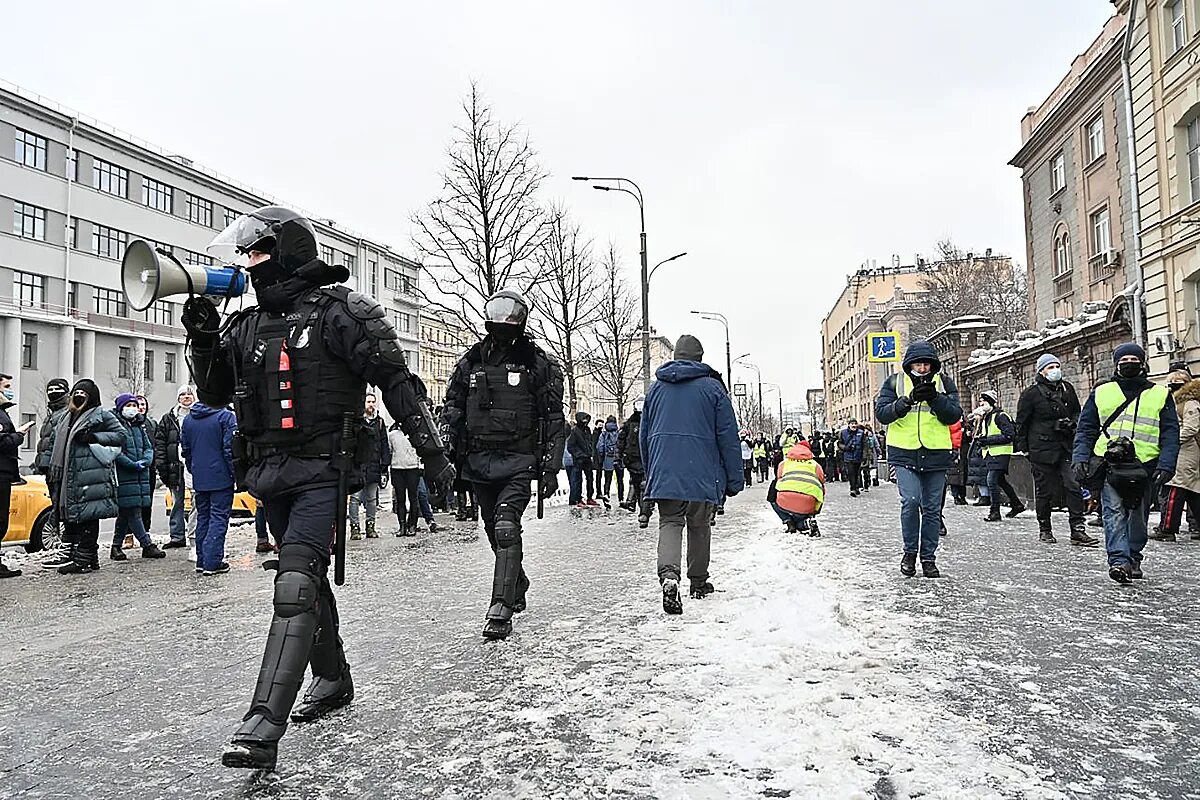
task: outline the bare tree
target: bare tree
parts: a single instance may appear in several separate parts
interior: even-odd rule
[[[595,381],[616,402],[619,418],[624,419],[626,406],[633,398],[636,388],[640,382],[640,343],[638,339],[640,312],[637,302],[621,275],[620,264],[615,248],[611,243],[604,258],[598,309],[599,318],[593,329],[593,346],[588,358],[588,368]]]
[[[938,242],[936,260],[929,273],[919,284],[924,293],[912,314],[911,328],[916,335],[926,336],[956,317],[966,315],[983,315],[998,325],[997,338],[1008,338],[1017,332],[1028,327],[1028,295],[1025,272],[1015,267],[1011,259],[1005,256],[980,256],[966,252],[949,240]]]
[[[541,279],[535,257],[547,236],[548,220],[535,198],[545,175],[527,138],[517,127],[497,122],[475,83],[462,105],[466,120],[455,128],[455,137],[448,149],[449,167],[442,175],[442,195],[413,217],[415,250],[427,273],[417,291],[428,306],[446,311],[472,330],[479,331],[486,299],[501,288],[515,288],[526,293]]]
[[[548,349],[560,363],[567,385],[569,407],[572,416],[578,407],[577,382],[585,331],[599,320],[601,303],[601,281],[598,276],[590,242],[583,239],[578,225],[572,222],[563,208],[554,206],[550,211],[548,233],[545,241],[535,257],[539,272],[545,279],[530,292],[530,299],[538,316],[535,322],[540,326]]]

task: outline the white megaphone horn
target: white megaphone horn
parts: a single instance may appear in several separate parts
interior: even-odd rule
[[[246,275],[237,268],[229,266],[214,267],[182,264],[169,252],[155,248],[148,242],[138,239],[129,243],[123,256],[121,280],[124,293],[130,306],[137,311],[145,310],[159,299],[177,295],[201,295],[224,298],[238,297],[246,292]]]

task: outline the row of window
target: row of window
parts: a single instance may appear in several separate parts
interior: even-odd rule
[[[40,309],[45,306],[47,280],[45,276],[18,271],[14,271],[12,297],[15,305]],[[92,312],[99,314],[124,318],[128,318],[128,307],[123,291],[89,286],[93,293]],[[165,300],[155,301],[146,312],[147,320],[152,323],[167,326],[174,325],[174,304]],[[71,282],[68,290],[67,303],[69,309],[78,311],[78,299],[79,283]]]
[[[1087,164],[1091,165],[1105,155],[1104,114],[1101,112],[1085,125],[1083,131]],[[1051,195],[1055,194],[1066,187],[1066,167],[1064,151],[1060,150],[1050,159],[1049,167],[1050,171]]]
[[[1108,206],[1104,206],[1089,216],[1091,257],[1101,256],[1112,249],[1110,214]],[[1055,280],[1071,274],[1074,268],[1072,260],[1072,250],[1069,232],[1063,226],[1056,234],[1054,239],[1053,274]]]
[[[146,347],[141,375],[134,375],[133,349],[129,346],[119,346],[118,351],[118,378],[138,378],[142,381],[148,382],[155,381],[156,351]],[[22,335],[21,352],[21,365],[22,369],[37,370],[39,361],[39,334],[25,331]],[[170,385],[175,382],[177,369],[176,353],[167,351],[164,355],[163,368],[163,380]],[[77,373],[81,371],[80,342],[76,338],[73,349],[73,371]]]

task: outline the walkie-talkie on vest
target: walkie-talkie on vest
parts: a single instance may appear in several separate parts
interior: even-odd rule
[[[335,465],[339,472],[337,503],[335,514],[334,565],[334,583],[339,586],[343,585],[345,580],[345,561],[350,474],[354,467],[354,457],[357,437],[356,430],[359,423],[359,415],[353,412],[345,412],[342,419],[340,443]]]

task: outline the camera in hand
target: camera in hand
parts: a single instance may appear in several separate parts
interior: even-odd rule
[[[1137,462],[1136,450],[1132,441],[1127,437],[1122,436],[1115,439],[1110,439],[1105,450],[1104,459],[1110,464],[1125,464]]]
[[[1077,426],[1076,421],[1071,418],[1060,418],[1054,422],[1054,430],[1059,433],[1068,434],[1074,434]]]

